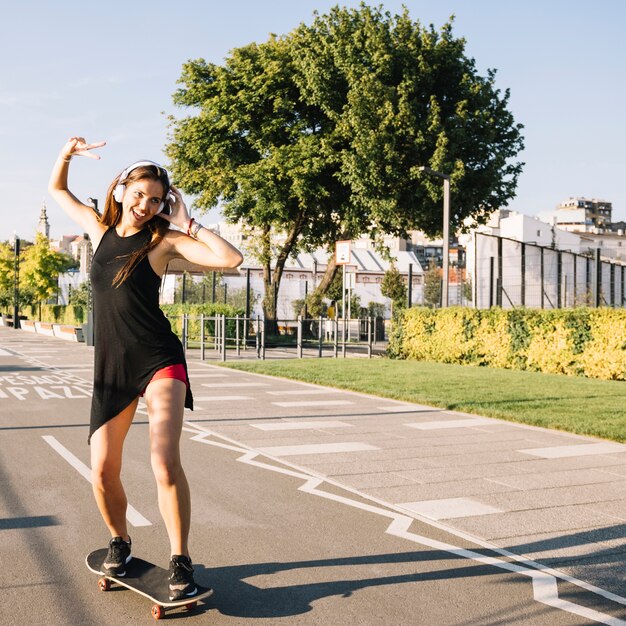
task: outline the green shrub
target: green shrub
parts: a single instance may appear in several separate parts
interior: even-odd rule
[[[86,312],[81,306],[67,305],[60,305],[42,304],[41,306],[35,304],[26,308],[26,314],[31,320],[75,326],[81,326],[86,320]]]
[[[626,380],[626,310],[606,308],[592,309],[586,308],[551,310],[520,309],[506,310],[495,308],[488,310],[454,307],[439,310],[418,307],[404,310],[393,323],[388,350],[389,357],[460,364],[471,364],[495,367],[584,376],[603,379]]]

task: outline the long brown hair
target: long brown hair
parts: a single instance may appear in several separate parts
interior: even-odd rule
[[[113,281],[113,286],[118,287],[123,284],[142,259],[161,242],[169,227],[169,222],[155,215],[145,226],[151,233],[151,237],[144,246],[130,254],[126,263],[118,272]],[[139,180],[148,179],[161,182],[163,189],[163,201],[167,196],[170,186],[167,170],[156,165],[143,165],[131,171],[123,181],[126,186]],[[122,216],[122,204],[114,199],[114,191],[120,179],[121,173],[113,180],[107,192],[104,212],[100,219],[101,224],[114,228],[119,222]]]

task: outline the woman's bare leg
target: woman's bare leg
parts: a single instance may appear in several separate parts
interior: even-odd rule
[[[127,499],[121,481],[122,453],[124,441],[130,427],[139,400],[135,400],[130,405],[114,418],[102,425],[92,436],[90,441],[92,476],[92,487],[99,510],[110,532],[112,537],[121,536],[126,542],[129,538],[126,519]]]
[[[179,444],[182,428],[186,386],[181,380],[164,378],[155,380],[148,385],[145,395],[149,416],[151,452],[151,461],[157,484],[159,509],[164,520],[170,541],[171,554],[175,554],[189,556],[188,539],[191,515],[191,503],[189,487],[181,462]]]

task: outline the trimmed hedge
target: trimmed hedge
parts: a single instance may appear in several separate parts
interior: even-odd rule
[[[626,310],[609,308],[583,308],[552,310],[519,309],[505,310],[496,308],[485,310],[457,307],[434,309],[418,307],[404,310],[394,321],[388,351],[389,357],[396,358],[496,367],[583,376],[608,380],[626,380]]]
[[[55,323],[74,326],[80,326],[86,322],[86,313],[82,307],[71,305],[60,305],[42,304],[40,309],[39,305],[34,305],[25,307],[25,313],[29,319],[39,321],[50,323]]]
[[[207,316],[222,315],[229,317],[243,316],[245,313],[243,309],[220,303],[208,303],[203,304],[165,304],[160,307],[169,318],[173,331],[182,337],[182,315],[186,313],[193,317],[203,314]],[[81,306],[65,305],[54,305],[42,304],[41,309],[41,319],[39,315],[39,305],[34,305],[26,308],[25,313],[29,319],[52,323],[64,324],[74,326],[80,326],[86,322],[86,312]],[[188,325],[188,335],[192,337],[200,334],[199,321],[191,319]],[[227,322],[227,336],[230,336],[230,330],[234,334],[235,322]],[[206,332],[213,333],[213,321],[206,321]]]

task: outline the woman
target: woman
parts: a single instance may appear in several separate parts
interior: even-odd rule
[[[94,382],[89,438],[91,446],[92,485],[97,505],[112,537],[102,569],[104,573],[123,577],[131,555],[131,543],[126,522],[127,499],[120,479],[123,443],[130,427],[140,396],[144,396],[148,411],[152,469],[156,477],[159,507],[167,529],[171,550],[169,594],[172,601],[197,594],[188,546],[191,506],[189,488],[181,463],[179,447],[184,407],[193,408],[183,348],[158,305],[161,277],[172,259],[183,258],[193,263],[212,268],[235,268],[244,260],[238,250],[190,217],[180,192],[171,186],[166,169],[150,161],[141,161],[128,166],[110,185],[102,217],[78,200],[67,187],[70,160],[76,155],[99,159],[91,150],[104,146],[105,142],[88,144],[83,137],[72,137],[62,148],[51,175],[48,190],[65,211],[90,237],[94,250],[91,274],[94,313],[95,349]]]

